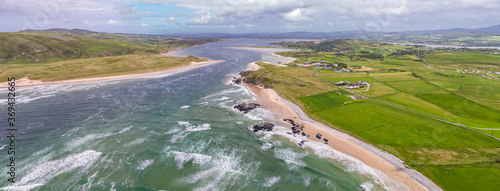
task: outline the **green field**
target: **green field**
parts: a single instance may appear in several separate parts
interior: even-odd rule
[[[464,124],[475,127],[490,128],[496,128],[500,127],[500,112],[496,110],[483,106],[473,102],[451,94],[446,95],[440,94],[422,94],[417,97],[439,106],[453,114],[460,117],[458,120]]]
[[[496,54],[486,54],[483,52],[462,51],[458,53],[456,52],[451,53],[445,52],[441,52],[429,54],[425,54],[424,59],[439,68],[447,68],[456,67],[466,69],[469,67],[478,68],[483,68],[492,69],[500,67],[499,59],[500,61],[500,55]]]
[[[431,103],[410,94],[400,93],[398,94],[390,95],[382,97],[384,101],[402,108],[419,112],[428,115],[435,117],[443,117],[449,119],[455,119],[458,117],[453,114],[437,105]]]
[[[335,107],[341,106],[354,102],[362,102],[362,100],[358,101],[354,101],[353,99],[346,96],[347,95],[352,95],[352,94],[346,91],[342,90],[338,90],[334,91],[318,94],[311,96],[302,97],[296,98],[301,101],[309,111],[313,113],[321,111]]]
[[[373,101],[367,101],[363,103],[353,104],[321,111],[314,114],[341,127],[346,130],[352,133],[360,136],[372,143],[395,146],[412,146],[421,147],[425,146],[454,147],[491,147],[500,146],[500,142],[494,142],[490,138],[480,134],[472,134],[468,131],[464,129],[415,114],[383,104]],[[448,137],[444,140],[436,140],[431,133],[434,131],[442,131]],[[469,141],[463,141],[465,135]],[[359,120],[352,120],[357,118]]]
[[[396,81],[405,81],[416,80],[420,80],[414,76],[411,72],[399,72],[397,73],[382,73],[370,74],[370,77],[376,80],[385,82]]]
[[[447,94],[449,93],[445,91],[440,88],[433,85],[422,80],[416,80],[412,81],[408,81],[390,82],[385,82],[385,84],[393,88],[406,93],[417,94],[427,93],[442,94]]]
[[[421,167],[422,171],[427,175],[442,185],[447,185],[448,190],[459,191],[469,191],[473,190],[490,191],[497,191],[500,186],[500,181],[498,181],[498,177],[500,177],[500,168],[467,168],[445,167]]]
[[[332,91],[328,89],[335,86],[307,76],[313,72],[312,67],[265,68],[274,74],[281,74],[279,82],[284,82],[294,79],[293,83],[298,84],[302,79],[307,79],[307,83],[319,82],[313,89],[316,93],[308,92],[306,96],[299,88],[290,86],[285,89],[282,83],[276,84],[274,88],[280,95],[300,106],[311,118],[348,133],[395,155],[404,160],[406,165],[421,172],[446,190],[498,190],[500,165],[500,141],[486,135],[434,119],[435,118],[475,128],[493,136],[500,137],[500,93],[500,84],[498,79],[488,79],[480,75],[456,73],[457,69],[500,71],[500,55],[486,54],[489,50],[450,50],[437,48],[433,51],[428,51],[419,47],[384,45],[379,46],[368,42],[348,41],[355,53],[351,53],[346,44],[336,41],[332,47],[338,51],[345,51],[343,55],[337,55],[337,60],[351,66],[363,66],[377,70],[339,73],[321,69],[316,76],[331,83],[338,81],[366,81],[372,84],[368,92],[350,90],[366,97],[370,100],[352,101],[336,93],[341,90]],[[299,59],[298,63],[310,60],[320,60],[329,54],[318,50],[322,48],[308,42],[299,45],[318,51],[300,51],[286,54]],[[384,52],[382,59],[366,55],[368,50]],[[420,50],[432,68],[428,68],[415,54]],[[294,47],[289,42],[288,47]]]

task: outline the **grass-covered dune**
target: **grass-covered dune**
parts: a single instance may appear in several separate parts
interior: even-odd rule
[[[0,33],[0,81],[6,81],[8,77],[22,78],[27,77],[32,80],[52,81],[130,74],[149,72],[183,66],[193,61],[199,62],[204,60],[191,56],[186,58],[164,57],[159,54],[163,52],[218,41],[217,39],[195,39],[173,38],[164,36],[104,33],[75,29],[71,30],[63,29],[50,29],[41,31],[30,30],[14,33]]]
[[[155,54],[142,54],[140,55],[127,55],[97,58],[77,59],[48,63],[16,64],[0,64],[0,78],[5,80],[9,77],[13,77],[20,78],[27,77],[32,80],[41,80],[45,82],[53,81],[77,79],[95,77],[111,76],[120,75],[142,73],[150,72],[169,69],[177,67],[187,66],[191,62],[207,61],[203,59],[192,56],[184,57],[167,57]]]

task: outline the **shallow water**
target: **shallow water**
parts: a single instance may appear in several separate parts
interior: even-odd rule
[[[229,85],[229,81],[237,72],[247,69],[248,63],[260,60],[269,53],[226,48],[238,46],[263,46],[273,40],[243,39],[234,40],[175,51],[169,55],[185,56],[192,55],[218,60],[226,60],[225,62],[170,76],[146,79],[133,79],[84,84],[69,84],[44,87],[18,88],[17,116],[18,138],[16,144],[16,184],[8,183],[6,173],[0,174],[0,188],[14,190],[232,190],[358,190],[362,187],[368,190],[381,190],[394,188],[394,182],[356,160],[332,149],[321,143],[310,143],[304,150],[295,145],[299,139],[285,134],[290,129],[270,111],[260,108],[245,114],[231,108],[239,102],[255,100],[245,88]],[[261,121],[273,122],[278,124],[273,132],[253,133],[249,127]],[[0,161],[8,162],[6,135],[0,138]],[[0,111],[6,111],[5,99],[1,97]],[[6,121],[6,115],[2,114],[0,121]],[[6,127],[1,129],[2,134],[7,135]],[[7,91],[1,90],[2,96]]]

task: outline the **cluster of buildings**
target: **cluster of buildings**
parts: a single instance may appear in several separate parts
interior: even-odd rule
[[[369,85],[369,83],[365,81],[361,81],[352,83],[353,82],[347,81],[334,81],[334,84],[338,86],[342,86],[349,89],[357,89],[364,88],[364,87]]]
[[[318,63],[320,62],[308,63],[307,62],[303,64],[295,64],[298,66],[323,66],[328,64],[325,63]]]
[[[347,95],[347,97],[349,97],[355,100],[359,100],[364,98],[363,97],[359,95]]]
[[[465,73],[480,75],[483,77],[488,77],[493,79],[500,78],[500,72],[497,72],[487,71],[483,74],[479,74],[482,72],[478,70],[473,70],[469,71],[467,70],[463,70],[457,69],[456,72],[458,73],[467,74]],[[498,76],[494,76],[493,74],[497,75]]]

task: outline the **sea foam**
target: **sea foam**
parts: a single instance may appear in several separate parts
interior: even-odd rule
[[[211,156],[203,155],[204,154],[188,153],[181,152],[175,151],[170,152],[173,154],[174,154],[174,158],[177,164],[178,169],[182,169],[184,165],[188,162],[192,160],[192,163],[195,164],[203,165],[209,162],[212,158]]]
[[[33,185],[42,185],[51,179],[62,173],[72,170],[79,167],[87,168],[92,166],[100,157],[102,153],[91,150],[86,150],[86,151],[79,153],[69,155],[63,158],[46,162],[36,166],[31,169],[25,176],[21,177],[20,181],[15,183],[13,187],[18,187]]]

